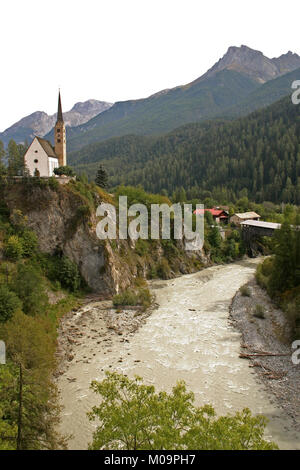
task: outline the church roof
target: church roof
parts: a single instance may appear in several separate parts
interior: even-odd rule
[[[54,149],[49,141],[40,137],[35,136],[46,153],[47,153],[48,157],[57,158],[58,158],[56,154],[55,153]]]

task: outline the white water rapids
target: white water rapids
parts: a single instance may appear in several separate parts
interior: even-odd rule
[[[75,348],[75,356],[66,373],[59,378],[58,383],[64,408],[61,429],[64,433],[74,433],[69,445],[73,449],[85,449],[92,436],[93,426],[86,417],[86,413],[98,400],[89,389],[89,385],[92,380],[104,378],[104,370],[113,370],[133,376],[137,374],[143,377],[146,383],[153,384],[159,389],[170,390],[177,380],[182,379],[186,381],[188,388],[194,391],[197,405],[211,403],[220,414],[232,413],[245,407],[250,408],[253,413],[261,413],[268,417],[270,421],[267,430],[266,437],[276,441],[281,448],[299,449],[300,445],[289,418],[274,404],[246,360],[239,358],[240,348],[240,335],[229,322],[229,307],[232,299],[238,289],[253,277],[258,260],[248,260],[228,265],[212,267],[197,273],[166,281],[156,281],[151,285],[159,307],[134,334],[127,335],[125,339],[113,333],[107,332],[103,320],[97,320],[97,308],[90,304],[93,314],[89,317],[90,310],[86,307],[85,332],[82,344]],[[103,334],[101,342],[96,332]],[[90,358],[87,362],[83,362],[84,357]]]

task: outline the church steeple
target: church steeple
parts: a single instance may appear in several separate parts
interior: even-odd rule
[[[54,135],[55,141],[55,154],[57,155],[59,162],[59,166],[66,166],[67,162],[66,157],[66,131],[64,122],[63,117],[61,101],[61,95],[59,90],[58,103],[58,109],[57,118]]]
[[[61,97],[60,91],[59,89],[58,105],[57,121],[63,122],[63,116],[62,112]]]

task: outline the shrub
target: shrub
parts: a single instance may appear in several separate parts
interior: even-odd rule
[[[33,316],[43,314],[48,306],[48,297],[45,291],[45,286],[44,281],[39,269],[31,265],[18,263],[17,272],[11,287],[21,300],[23,304],[23,309],[24,313]]]
[[[37,235],[33,232],[28,230],[24,230],[24,232],[23,232],[20,240],[22,245],[23,251],[23,256],[25,256],[30,257],[36,251],[38,243]]]
[[[64,175],[64,176],[68,176],[72,177],[75,176],[75,173],[73,169],[69,166],[62,166],[58,168],[55,168],[54,170],[54,174],[59,176]]]
[[[11,235],[5,245],[5,253],[6,257],[14,261],[17,261],[22,258],[23,254],[23,247],[22,240],[16,235]]]
[[[178,250],[177,248],[171,240],[162,240],[161,242],[164,252],[164,254],[168,260],[172,260],[177,254],[178,256]]]
[[[59,268],[58,279],[61,283],[62,286],[68,289],[73,292],[79,290],[81,283],[81,277],[77,265],[68,258],[64,256],[61,260]]]
[[[114,306],[141,306],[144,308],[148,308],[151,304],[151,300],[152,300],[150,292],[148,288],[140,288],[136,290],[128,288],[123,292],[114,296],[113,301]]]
[[[146,255],[148,253],[149,247],[148,243],[147,241],[142,239],[138,239],[135,246],[135,250],[138,255],[142,257]]]
[[[247,297],[251,297],[251,292],[249,288],[250,287],[244,286],[243,285],[240,289],[240,292],[242,296]]]
[[[22,305],[20,300],[15,293],[9,290],[8,287],[4,286],[5,285],[0,285],[0,322],[5,322],[11,318],[16,310],[21,309]]]
[[[255,307],[253,315],[255,315],[253,316],[260,319],[264,319],[265,317],[265,310],[263,306],[259,304],[258,303]]]
[[[171,276],[171,270],[168,261],[164,258],[162,258],[160,262],[158,264],[156,270],[158,277],[162,278],[163,279],[169,279]]]

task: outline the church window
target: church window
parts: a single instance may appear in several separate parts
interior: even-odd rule
[[[35,150],[35,153],[38,153],[38,150]]]
[[[38,163],[38,159],[36,159],[35,158],[34,163]]]
[[[57,139],[57,142],[60,143],[61,141],[61,139]]]

